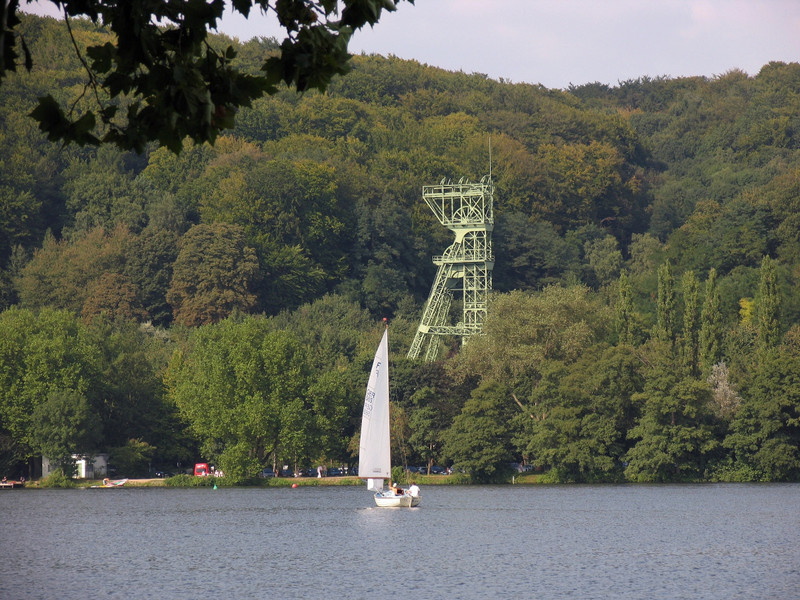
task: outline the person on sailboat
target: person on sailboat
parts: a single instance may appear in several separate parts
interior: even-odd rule
[[[419,497],[420,495],[420,489],[416,482],[412,481],[411,485],[407,490],[409,494],[413,497]]]
[[[398,483],[393,483],[392,487],[392,491],[393,491],[395,495],[400,496],[404,495],[405,491]]]

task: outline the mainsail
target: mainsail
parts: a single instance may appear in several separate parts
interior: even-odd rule
[[[389,384],[388,361],[388,330],[386,330],[375,355],[370,376],[368,381],[362,416],[358,471],[359,477],[367,479],[367,488],[378,492],[383,489],[383,480],[391,478],[390,431],[389,420]]]

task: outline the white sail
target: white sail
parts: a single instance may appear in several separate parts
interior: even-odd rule
[[[362,416],[358,473],[360,478],[368,478],[368,488],[378,492],[382,487],[382,480],[391,478],[390,434],[389,419],[389,384],[388,361],[388,331],[385,331],[375,356],[367,387]]]

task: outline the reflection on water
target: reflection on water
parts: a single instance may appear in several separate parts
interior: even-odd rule
[[[425,487],[421,506],[414,509],[380,509],[373,506],[370,493],[361,488],[333,487],[262,489],[217,489],[18,490],[0,492],[0,598],[327,598],[368,598],[389,592],[420,598],[796,598],[800,581],[800,484],[776,485],[620,486],[537,486]]]

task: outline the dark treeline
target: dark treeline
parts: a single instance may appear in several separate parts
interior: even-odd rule
[[[5,474],[23,473],[42,453],[66,462],[72,452],[108,451],[125,474],[205,457],[239,480],[266,466],[352,463],[365,381],[384,316],[392,321],[394,461],[399,464],[452,464],[479,480],[498,478],[507,462],[531,463],[552,481],[796,480],[800,475],[800,126],[800,64],[769,63],[753,78],[738,70],[709,78],[663,78],[578,86],[562,91],[446,71],[399,59],[364,55],[324,94],[283,91],[240,112],[234,129],[212,147],[187,144],[179,155],[155,146],[140,156],[107,147],[59,147],[47,141],[27,114],[45,92],[79,111],[93,100],[63,23],[27,16],[22,26],[36,65],[32,73],[12,74],[0,84],[0,464]],[[495,188],[495,291],[484,334],[460,349],[458,340],[447,340],[443,360],[430,364],[404,360],[434,274],[432,259],[452,241],[421,200],[421,187],[445,178],[478,180],[489,172],[489,139]],[[276,46],[270,39],[241,43],[219,36],[214,43],[235,45],[242,67],[255,69]],[[106,33],[78,20],[72,28],[78,46],[101,41]]]

